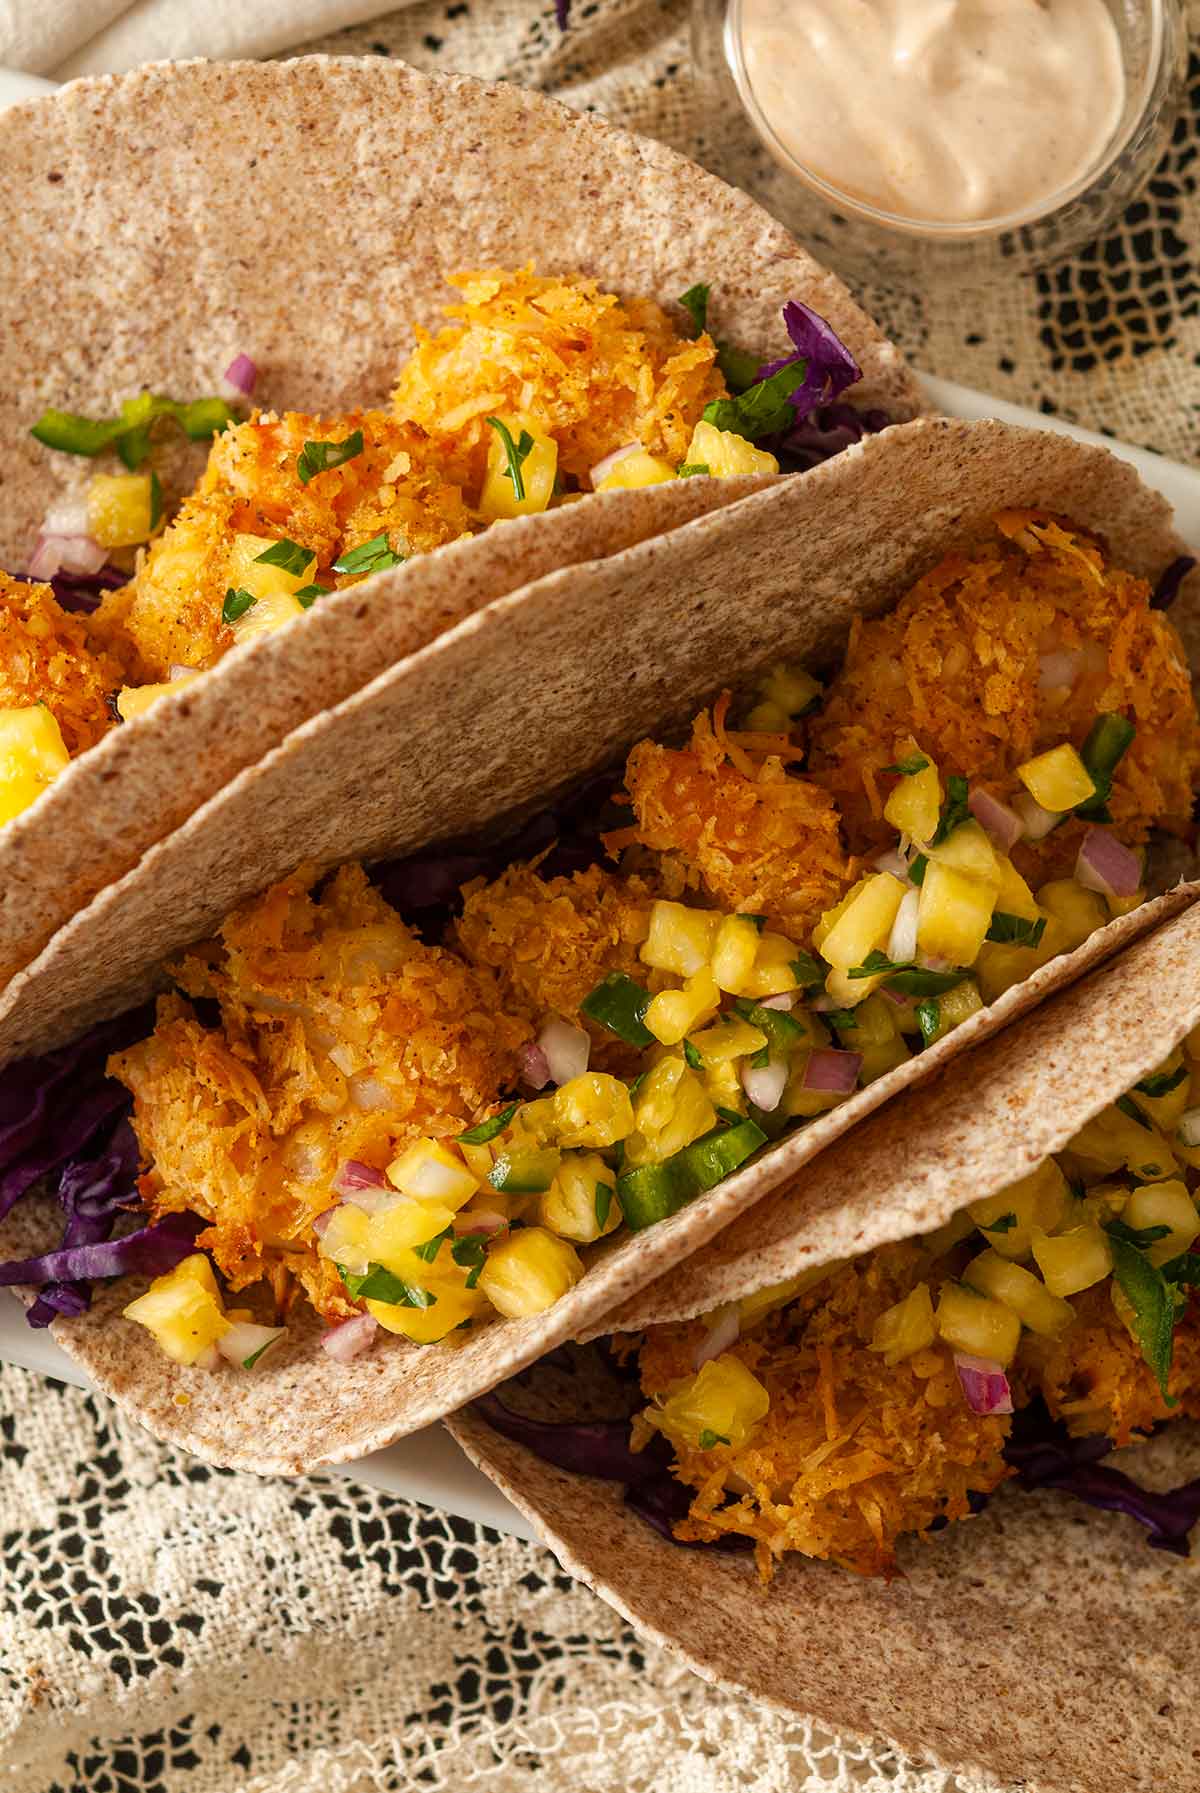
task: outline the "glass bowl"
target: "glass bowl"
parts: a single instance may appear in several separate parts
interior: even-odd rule
[[[1125,72],[1125,103],[1118,126],[1090,169],[1025,211],[965,223],[920,221],[883,210],[843,191],[796,159],[782,142],[762,108],[748,73],[741,35],[742,0],[693,0],[692,27],[694,72],[708,129],[704,159],[728,180],[751,191],[806,244],[822,251],[833,266],[871,280],[911,282],[934,273],[971,279],[1044,267],[1067,257],[1105,232],[1145,187],[1170,138],[1184,90],[1187,61],[1187,36],[1182,0],[1105,0],[1117,30]]]

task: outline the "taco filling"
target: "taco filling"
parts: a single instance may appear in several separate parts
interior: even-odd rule
[[[825,690],[802,668],[774,667],[735,729],[728,694],[697,718],[685,745],[636,744],[612,804],[585,792],[580,823],[546,857],[473,861],[447,916],[426,904],[421,932],[403,917],[437,866],[345,867],[324,880],[305,870],[246,903],[172,968],[177,992],[161,1000],[154,1032],[114,1054],[109,1069],[132,1096],[142,1199],[155,1223],[187,1221],[233,1293],[265,1280],[281,1320],[298,1296],[366,1344],[376,1325],[430,1343],[489,1318],[544,1312],[583,1276],[589,1249],[674,1214],[779,1139],[927,1049],[1023,978],[1144,900],[1144,847],[1155,829],[1187,835],[1200,738],[1181,642],[1143,583],[1107,565],[1097,544],[1053,518],[1004,514],[982,548],[941,562],[885,617],[856,626],[844,664]],[[192,1325],[199,1296],[188,1268],[131,1309],[179,1360],[213,1362],[227,1316],[219,1286],[207,1272],[204,1327]],[[885,1285],[898,1300],[913,1255],[900,1253]]]
[[[400,370],[390,407],[322,416],[255,410],[241,422],[257,375],[244,354],[226,370],[226,397],[181,403],[148,392],[126,402],[117,418],[95,419],[49,409],[32,431],[48,447],[88,458],[113,449],[127,471],[97,474],[82,501],[50,511],[22,580],[0,575],[0,825],[22,812],[76,755],[241,644],[291,622],[328,593],[504,520],[560,508],[593,491],[647,486],[686,476],[766,473],[813,464],[814,414],[861,376],[849,352],[815,314],[795,303],[784,309],[795,352],[766,369],[707,334],[707,287],[690,288],[674,317],[650,299],[619,299],[588,278],[491,269],[454,276],[461,298],[434,334],[418,328],[416,347]],[[155,433],[174,426],[213,446],[195,491],[170,506],[150,461]],[[888,421],[843,405],[825,454]]]
[[[1200,1415],[1200,1256],[1192,1248],[1200,1232],[1195,1192],[1200,1179],[1199,1033],[1022,1180],[972,1203],[936,1233],[821,1268],[697,1321],[653,1327],[636,1346],[637,1365],[647,1405],[632,1423],[635,1450],[660,1433],[671,1447],[670,1473],[686,1490],[686,1513],[674,1526],[680,1541],[752,1540],[764,1579],[787,1551],[829,1560],[866,1575],[893,1570],[897,1541],[966,1517],[1021,1463],[1020,1413],[1038,1402],[1071,1439],[1107,1439],[1109,1448],[1129,1446],[1172,1417]]]

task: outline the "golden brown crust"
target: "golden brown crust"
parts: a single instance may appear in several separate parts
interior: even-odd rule
[[[91,626],[88,618],[63,611],[49,585],[27,583],[0,572],[0,708],[21,708],[44,702],[59,725],[67,751],[72,757],[94,745],[115,723],[106,701],[123,680],[122,662],[103,643],[102,633]]]

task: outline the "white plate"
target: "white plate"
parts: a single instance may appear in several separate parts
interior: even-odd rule
[[[344,1472],[359,1480],[527,1539],[533,1536],[526,1522],[471,1465],[442,1427],[437,1425],[350,1466]],[[1200,472],[1156,455],[931,376],[921,376],[932,401],[948,414],[969,418],[997,417],[1015,423],[1060,431],[1080,440],[1105,446],[1135,466],[1147,483],[1161,491],[1174,506],[1180,533],[1190,542],[1200,543]],[[26,1326],[17,1301],[0,1290],[0,1358],[62,1380],[86,1386],[86,1379],[45,1330],[35,1332]]]

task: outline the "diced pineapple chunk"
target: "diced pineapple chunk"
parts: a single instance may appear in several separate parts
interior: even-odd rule
[[[753,966],[745,979],[742,994],[758,999],[791,992],[799,986],[794,966],[797,955],[796,945],[786,936],[765,930],[759,937]]]
[[[1057,813],[1068,811],[1095,796],[1095,783],[1078,753],[1068,742],[1032,758],[1016,768],[1017,775],[1035,800],[1042,808]]]
[[[922,1236],[922,1245],[937,1258],[944,1255],[974,1232],[975,1224],[969,1210],[961,1210],[939,1227]]]
[[[485,1183],[489,1177],[494,1160],[493,1148],[487,1143],[475,1144],[460,1140],[456,1144],[468,1168],[480,1184]]]
[[[651,967],[683,977],[691,977],[709,962],[721,920],[720,914],[661,899],[651,904],[648,935],[639,953],[642,962]]]
[[[971,878],[952,867],[930,861],[922,884],[918,914],[918,944],[921,952],[942,957],[957,965],[968,966],[973,964],[985,940],[995,904],[995,885]]]
[[[1101,1227],[1090,1221],[1051,1237],[1036,1228],[1031,1239],[1033,1255],[1047,1287],[1054,1295],[1064,1297],[1081,1292],[1109,1275],[1112,1268],[1112,1254],[1108,1239]]]
[[[968,1285],[1011,1309],[1030,1330],[1043,1336],[1057,1337],[1073,1322],[1075,1312],[1066,1301],[1052,1293],[1038,1277],[1024,1267],[998,1255],[994,1250],[985,1250],[968,1265],[963,1273],[963,1279]]]
[[[594,489],[599,492],[620,489],[642,488],[675,479],[677,475],[676,469],[671,463],[655,457],[641,448],[622,456]]]
[[[438,1280],[432,1280],[427,1291],[432,1298],[428,1307],[406,1306],[367,1298],[365,1308],[387,1331],[407,1337],[417,1343],[434,1343],[446,1337],[484,1308],[485,1299],[479,1287],[468,1289],[463,1281]]]
[[[365,1274],[371,1261],[367,1240],[369,1218],[364,1210],[347,1201],[335,1208],[319,1235],[318,1250],[320,1255],[343,1267],[351,1274]]]
[[[663,1162],[712,1128],[717,1120],[714,1106],[702,1081],[680,1056],[671,1055],[662,1059],[645,1076],[634,1102],[635,1131],[625,1141],[625,1160],[628,1165]]]
[[[1028,1257],[1035,1228],[1051,1233],[1060,1225],[1070,1206],[1071,1191],[1061,1167],[1053,1157],[1047,1157],[1035,1170],[992,1195],[970,1204],[968,1212],[975,1225],[986,1234],[989,1243],[1000,1256],[1012,1260]]]
[[[969,877],[998,886],[1000,881],[999,858],[990,839],[979,823],[972,818],[961,823],[937,846],[928,846],[924,850],[928,858],[934,863],[954,869]]]
[[[419,1202],[436,1202],[454,1210],[464,1205],[479,1189],[479,1181],[459,1154],[433,1138],[422,1138],[414,1143],[388,1166],[386,1174],[393,1187]]]
[[[130,473],[123,475],[96,475],[91,481],[87,495],[88,532],[102,547],[113,548],[137,545],[147,541],[160,521],[162,508],[161,493],[153,473]]]
[[[1169,1082],[1177,1076],[1180,1080],[1157,1097],[1136,1086],[1130,1092],[1131,1099],[1163,1133],[1171,1133],[1191,1104],[1193,1078],[1181,1051],[1177,1048],[1149,1074],[1142,1082],[1158,1079]]]
[[[278,549],[280,539],[248,533],[236,533],[233,538],[225,579],[230,589],[247,591],[258,600],[291,595],[313,580],[318,563],[314,553],[298,573],[262,560],[261,556]]]
[[[885,946],[905,891],[904,883],[890,873],[880,872],[867,879],[821,939],[820,950],[825,959],[836,969],[844,972],[863,963],[871,951]]]
[[[1038,904],[1029,886],[1022,877],[1009,858],[997,854],[996,863],[997,889],[995,907],[997,911],[1032,920],[1038,919],[1039,911]]]
[[[973,967],[980,988],[986,1002],[990,1003],[1069,947],[1066,932],[1057,918],[1042,911],[1047,923],[1037,948],[987,942],[981,948]],[[996,910],[1005,910],[1006,904],[997,895]],[[1009,913],[1025,913],[1012,908]]]
[[[855,1007],[881,988],[887,976],[885,972],[866,977],[853,978],[845,971],[833,969],[827,974],[824,987],[825,993],[838,1008],[847,1009]]]
[[[763,1032],[738,1016],[731,1016],[695,1035],[690,1043],[701,1053],[706,1068],[754,1054],[767,1045],[767,1037]]]
[[[1104,1109],[1071,1138],[1067,1149],[1087,1166],[1107,1175],[1124,1168],[1143,1181],[1156,1181],[1178,1174],[1178,1162],[1166,1141],[1156,1128],[1141,1124],[1113,1104]]]
[[[864,1087],[911,1058],[910,1050],[901,1035],[897,1033],[888,1041],[864,1045],[860,1048],[862,1060],[859,1072],[859,1082]]]
[[[657,1410],[651,1409],[646,1416],[681,1449],[711,1449],[723,1444],[739,1448],[769,1411],[770,1401],[766,1388],[733,1353],[725,1353],[705,1363],[697,1374],[672,1385]]]
[[[936,765],[931,760],[920,771],[902,776],[884,805],[884,817],[900,833],[920,842],[927,842],[936,831],[941,807],[941,789]]]
[[[746,987],[753,971],[759,943],[758,929],[754,922],[742,915],[729,915],[721,921],[716,936],[711,957],[711,970],[720,989],[735,995],[746,993]]]
[[[621,1223],[622,1213],[616,1197],[616,1174],[598,1153],[571,1153],[564,1154],[550,1189],[540,1197],[538,1215],[541,1224],[557,1235],[582,1243],[589,1243],[615,1230]]]
[[[1136,1230],[1166,1226],[1169,1230],[1166,1236],[1150,1244],[1145,1251],[1151,1265],[1159,1266],[1189,1250],[1200,1233],[1200,1217],[1185,1183],[1175,1179],[1138,1186],[1130,1195],[1122,1215],[1124,1222]]]
[[[835,1259],[801,1272],[797,1275],[778,1283],[767,1285],[738,1300],[737,1307],[743,1333],[776,1311],[831,1277],[844,1267],[846,1260]]]
[[[822,693],[822,685],[802,667],[779,663],[772,667],[763,683],[762,692],[764,700],[776,706],[790,718],[797,717],[807,710]]]
[[[290,594],[276,592],[261,597],[235,621],[232,626],[237,645],[271,633],[305,614],[304,607]]]
[[[720,993],[711,970],[705,965],[697,972],[688,978],[683,989],[663,991],[651,999],[643,1017],[644,1026],[664,1045],[678,1045],[692,1029],[715,1014],[720,1002]]]
[[[983,1008],[983,1001],[977,985],[971,978],[964,981],[935,999],[938,1013],[938,1024],[935,1030],[925,1035],[926,1044],[931,1044],[942,1038]]]
[[[584,1267],[572,1244],[541,1227],[521,1227],[490,1248],[478,1285],[497,1311],[509,1318],[518,1318],[545,1312],[583,1276]]]
[[[57,720],[44,704],[36,704],[27,707],[0,709],[0,825],[6,823],[31,805],[37,798],[69,764],[69,757]]]
[[[779,472],[779,461],[768,452],[756,449],[750,441],[732,432],[720,430],[712,424],[702,420],[696,424],[685,458],[686,464],[707,466],[712,477],[731,477],[741,475]]]
[[[382,1265],[399,1275],[424,1281],[429,1272],[426,1262],[412,1257],[416,1247],[426,1245],[444,1233],[453,1224],[455,1209],[449,1205],[409,1199],[369,1216],[364,1242],[368,1260]]]
[[[1077,948],[1092,932],[1108,923],[1109,914],[1103,899],[1095,892],[1090,891],[1073,879],[1049,881],[1038,890],[1037,899],[1040,907],[1060,922],[1069,949]]]
[[[130,722],[136,717],[144,714],[166,695],[179,690],[199,676],[198,672],[190,671],[174,678],[168,682],[150,684],[137,687],[123,687],[117,695],[116,706],[123,721]]]
[[[887,1366],[892,1367],[933,1344],[936,1337],[932,1299],[928,1283],[922,1282],[916,1285],[905,1298],[885,1311],[875,1323],[870,1349],[883,1355]]]
[[[154,1280],[146,1292],[123,1309],[124,1316],[146,1327],[169,1357],[183,1365],[193,1364],[209,1350],[231,1325],[223,1310],[221,1298],[209,1260],[200,1252],[183,1260],[173,1271]]]
[[[936,1323],[939,1336],[954,1349],[1007,1366],[1013,1360],[1019,1343],[1021,1327],[1020,1319],[1009,1307],[964,1285],[948,1282],[943,1287],[936,1311]]]
[[[628,1137],[634,1128],[634,1114],[628,1087],[618,1079],[605,1073],[588,1071],[562,1085],[551,1098],[557,1125],[559,1144],[564,1147],[587,1147],[604,1148]]]
[[[552,437],[536,429],[525,419],[506,414],[497,420],[505,426],[514,446],[519,452],[523,434],[533,438],[520,463],[520,479],[526,495],[518,499],[515,483],[510,476],[508,451],[501,431],[492,428],[492,440],[489,446],[487,468],[479,500],[479,513],[488,521],[539,513],[547,509],[553,496],[557,470],[557,444]]]

